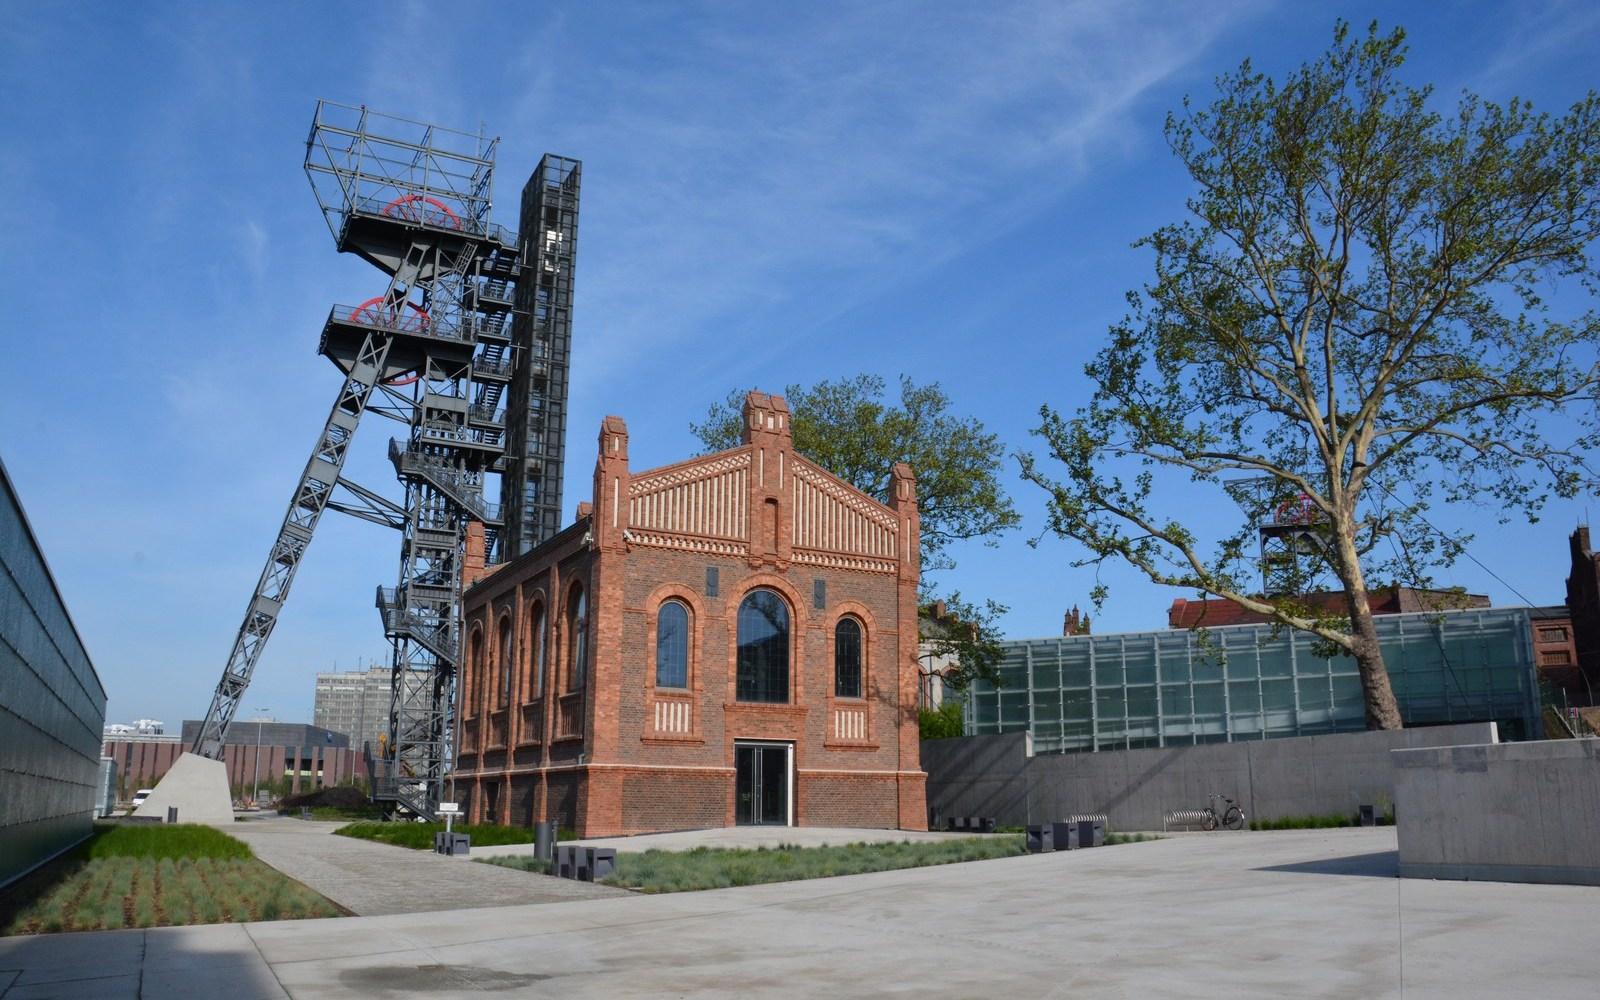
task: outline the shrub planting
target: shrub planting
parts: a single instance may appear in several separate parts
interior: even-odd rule
[[[254,859],[248,846],[210,827],[187,825],[101,826],[87,843],[26,879],[0,897],[0,934],[44,933],[340,915],[340,909],[320,895]]]
[[[352,823],[335,830],[335,834],[361,839],[374,840],[406,848],[432,850],[435,833],[445,830],[445,823],[380,822],[370,821]],[[536,839],[533,827],[512,826],[495,824],[473,824],[453,823],[452,831],[470,836],[473,847],[531,843]],[[558,840],[575,840],[575,832],[564,829],[558,832]]]

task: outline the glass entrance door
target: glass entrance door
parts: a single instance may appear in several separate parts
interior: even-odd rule
[[[741,825],[787,825],[789,809],[789,746],[782,744],[736,744],[736,822]]]

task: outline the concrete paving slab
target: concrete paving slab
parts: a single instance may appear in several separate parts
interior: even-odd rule
[[[176,996],[225,997],[229,1000],[277,1000],[286,996],[243,925],[225,924],[210,926],[160,929],[158,934],[145,930],[58,934],[0,939],[0,969],[17,966],[16,981],[6,989],[7,975],[0,971],[0,996],[7,1000],[25,997],[143,998]]]
[[[299,998],[514,995],[536,997],[762,997],[997,996],[1190,997],[1211,988],[1234,997],[1429,997],[1488,996],[1591,997],[1600,965],[1591,943],[1600,912],[1600,888],[1395,879],[1394,830],[1238,833],[738,889],[360,918],[244,925],[253,947],[289,996]],[[60,960],[60,947],[42,939],[0,940],[0,969],[33,969],[31,951]],[[108,976],[139,972],[138,961],[103,967]],[[72,936],[92,943],[128,933],[172,934],[160,930]],[[208,954],[227,948],[221,935],[195,943]]]
[[[0,937],[0,970],[21,970],[13,988],[43,983],[77,980],[95,975],[98,971],[141,967],[145,953],[144,931],[131,931]],[[16,957],[25,952],[26,960]]]
[[[492,865],[460,864],[458,859],[381,843],[331,835],[340,824],[271,817],[232,824],[226,831],[249,844],[259,859],[360,916],[547,903],[627,894],[625,890],[545,876]]]
[[[6,1000],[140,1000],[140,976],[135,973],[126,975],[98,976],[68,980],[56,980],[44,983],[15,985],[1,994]]]

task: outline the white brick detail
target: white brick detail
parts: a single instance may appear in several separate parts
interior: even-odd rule
[[[867,714],[864,709],[835,709],[833,733],[835,739],[842,740],[862,741],[866,739],[866,724]]]
[[[654,705],[654,731],[658,733],[679,734],[689,734],[692,730],[691,703],[676,701],[657,701]]]

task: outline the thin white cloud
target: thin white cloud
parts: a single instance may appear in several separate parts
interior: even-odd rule
[[[1193,59],[1238,11],[1082,3],[944,9],[868,4],[849,13],[797,15],[756,31],[744,25],[674,26],[676,33],[633,61],[596,70],[559,64],[535,82],[508,127],[514,134],[557,135],[585,160],[585,232],[579,235],[583,350],[608,362],[577,367],[577,380],[613,376],[622,358],[652,364],[660,350],[715,323],[782,306],[799,318],[822,319],[876,289],[923,272],[1011,227],[1106,157],[1121,158],[1131,141],[1126,114],[1142,94]],[[561,94],[548,78],[582,79],[593,77]]]
[[[1519,5],[1515,16],[1503,19],[1501,43],[1495,54],[1470,78],[1469,89],[1486,93],[1497,101],[1501,99],[1496,93],[1525,72],[1530,66],[1549,61],[1559,56],[1594,46],[1596,29],[1600,29],[1600,6],[1589,0],[1556,3]]]

